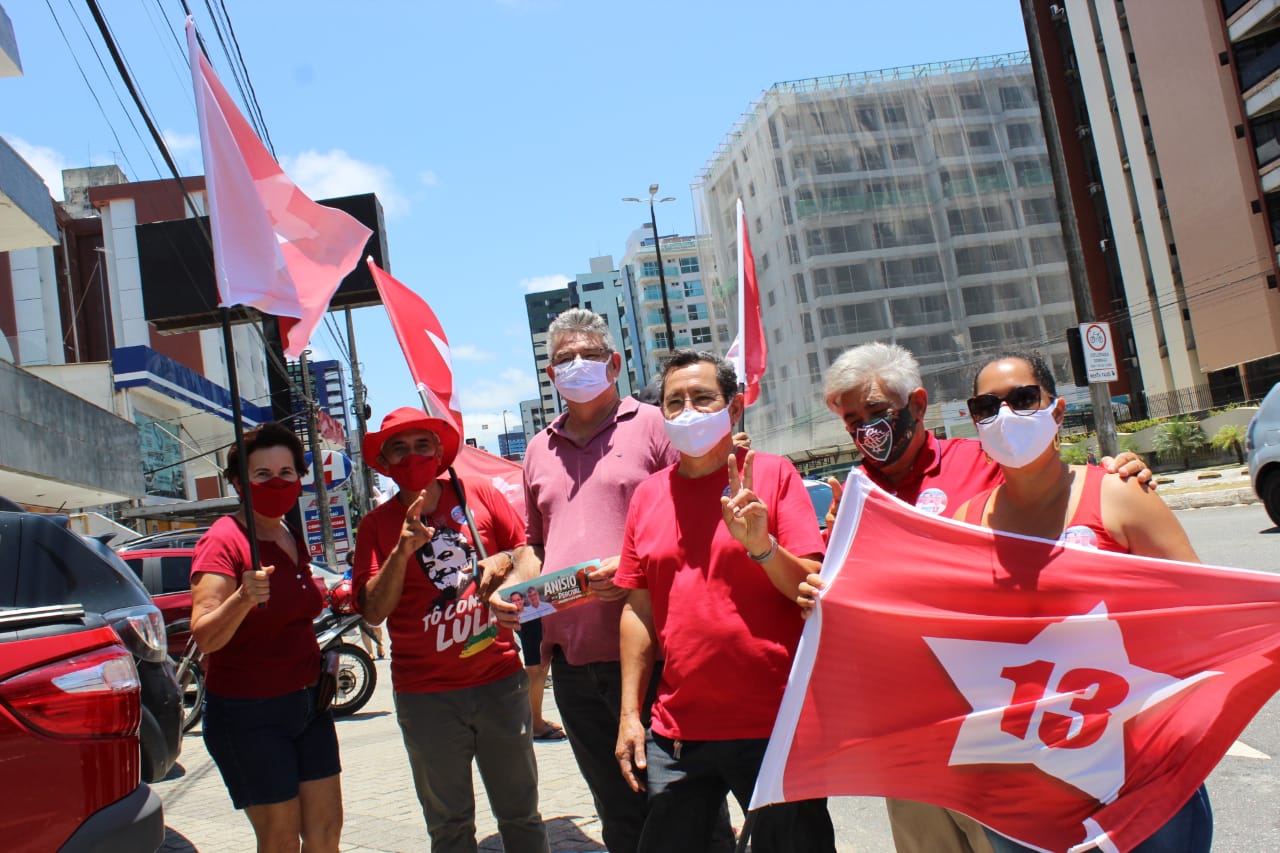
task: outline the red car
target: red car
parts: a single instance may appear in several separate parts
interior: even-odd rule
[[[0,819],[6,850],[22,853],[63,849],[106,851],[154,851],[163,843],[165,831],[161,801],[141,779],[139,739],[141,680],[132,654],[101,615],[86,614],[80,605],[0,608],[0,764]]]

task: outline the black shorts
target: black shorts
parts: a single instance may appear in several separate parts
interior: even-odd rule
[[[540,666],[542,662],[541,651],[540,647],[543,635],[542,618],[537,618],[521,624],[520,629],[520,639],[525,666]]]
[[[236,809],[285,802],[298,797],[300,783],[338,775],[341,771],[335,727],[331,712],[316,712],[316,687],[308,687],[281,696],[259,699],[233,699],[206,693],[203,734],[207,750],[219,769]]]

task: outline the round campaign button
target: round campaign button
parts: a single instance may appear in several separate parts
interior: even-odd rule
[[[464,525],[466,522],[466,515],[464,509],[460,506],[455,506],[451,511],[450,515],[454,522],[460,525]]]
[[[942,513],[946,508],[948,500],[947,494],[939,488],[934,487],[925,490],[920,493],[915,504],[916,508],[924,512],[937,515]]]
[[[1059,541],[1068,544],[1097,549],[1098,541],[1096,533],[1090,528],[1084,525],[1074,525],[1064,530],[1060,537]]]

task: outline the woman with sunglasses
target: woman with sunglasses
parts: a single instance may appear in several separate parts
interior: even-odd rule
[[[260,851],[338,851],[343,820],[338,742],[331,712],[317,703],[321,656],[311,621],[322,609],[322,593],[312,579],[306,542],[283,519],[298,502],[305,465],[302,444],[291,430],[275,422],[245,433],[244,444],[248,483],[241,483],[238,447],[230,449],[225,476],[239,494],[250,494],[261,568],[253,567],[243,504],[237,511],[218,520],[197,542],[191,568],[192,632],[205,655],[206,689],[203,738],[237,809],[244,810],[254,830]]]
[[[1198,559],[1180,523],[1160,498],[1135,481],[1105,476],[1100,467],[1064,464],[1059,454],[1059,431],[1065,410],[1065,401],[1056,395],[1055,381],[1040,354],[1011,353],[994,357],[979,370],[968,406],[984,450],[1001,468],[1004,483],[972,497],[957,509],[956,518],[998,530],[1124,553],[1198,563]],[[1212,816],[1206,791],[1203,785],[1165,825],[1135,849],[1139,853],[1201,853],[1209,850],[1212,833]],[[1014,853],[1028,849],[988,830],[989,839],[996,853]]]

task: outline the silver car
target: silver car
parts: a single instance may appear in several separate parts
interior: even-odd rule
[[[1249,423],[1246,438],[1247,461],[1254,491],[1263,503],[1273,523],[1280,527],[1280,383],[1276,383],[1263,400],[1257,413]]]

